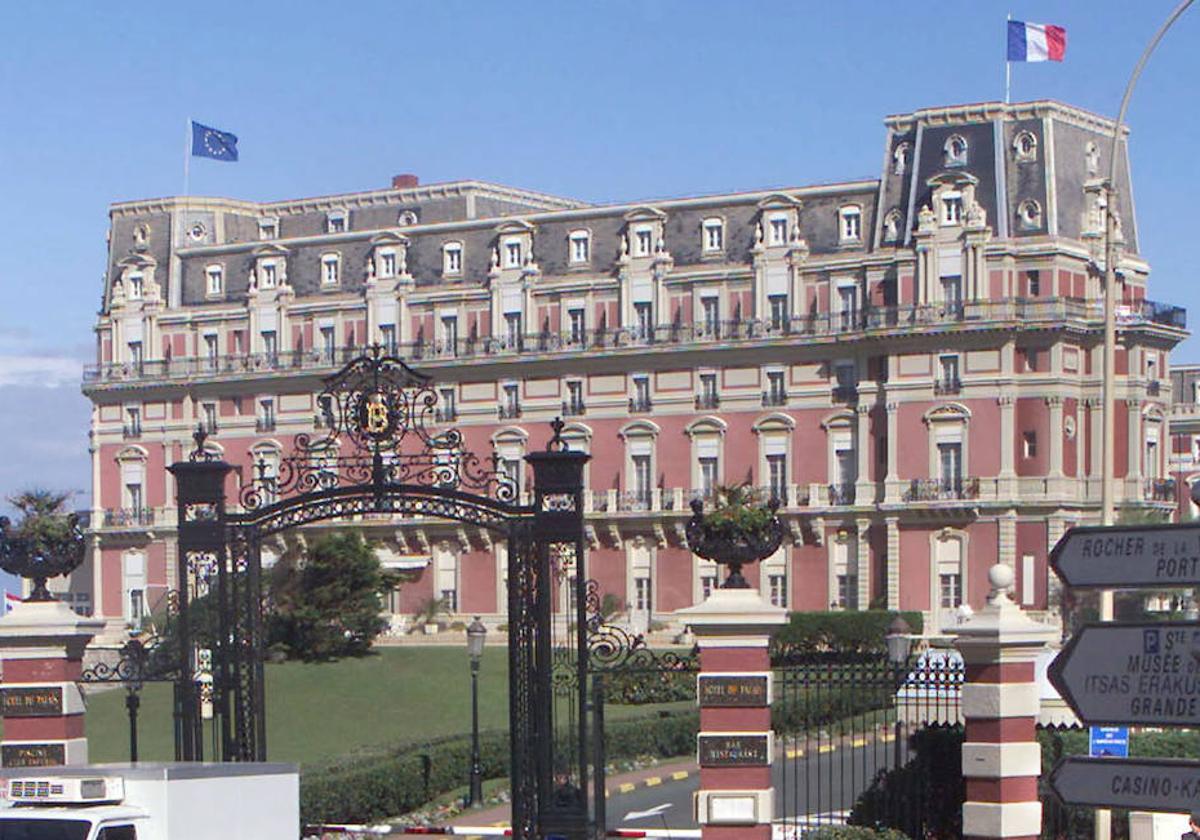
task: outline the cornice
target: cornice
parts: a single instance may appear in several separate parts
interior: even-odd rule
[[[1115,120],[1092,112],[1054,100],[1036,100],[1032,101],[1007,104],[997,101],[925,108],[906,114],[888,115],[884,120],[885,126],[898,133],[908,132],[917,123],[936,126],[988,122],[998,119],[1018,120],[1051,117],[1068,124],[1105,134],[1111,135]],[[1124,136],[1128,136],[1129,128],[1126,124],[1121,131]]]

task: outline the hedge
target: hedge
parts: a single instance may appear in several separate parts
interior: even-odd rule
[[[864,653],[881,653],[886,651],[885,637],[889,626],[898,614],[909,624],[912,633],[919,634],[923,629],[923,618],[920,612],[905,611],[900,613],[884,610],[833,612],[793,612],[789,614],[789,623],[775,633],[774,640],[776,644],[799,647],[809,651],[830,651]]]

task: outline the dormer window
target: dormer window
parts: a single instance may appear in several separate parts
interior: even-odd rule
[[[522,250],[520,240],[510,240],[505,242],[505,268],[520,268],[522,264]]]
[[[1042,210],[1040,204],[1036,201],[1031,199],[1022,202],[1019,206],[1018,211],[1018,218],[1019,224],[1022,230],[1036,230],[1042,227]]]
[[[206,293],[210,296],[216,296],[223,294],[223,268],[218,265],[206,267]]]
[[[461,275],[463,270],[463,247],[461,243],[457,242],[450,242],[443,245],[443,275]]]
[[[378,270],[379,275],[384,278],[390,278],[395,276],[397,263],[396,254],[394,250],[380,251]]]
[[[336,254],[327,254],[322,256],[321,260],[322,266],[322,284],[326,286],[337,285],[340,278],[340,257]]]
[[[589,262],[590,258],[590,234],[584,230],[572,231],[569,237],[569,260],[571,264],[584,264]]]
[[[907,172],[908,165],[911,152],[911,145],[906,141],[898,144],[893,151],[893,174],[898,176],[903,175]]]
[[[279,223],[277,218],[267,218],[265,219],[260,219],[258,223],[259,235],[259,240],[272,240],[278,238],[279,234]]]
[[[856,205],[839,208],[839,238],[841,243],[853,243],[861,241],[861,209]]]
[[[1031,162],[1035,162],[1037,158],[1037,140],[1034,134],[1029,131],[1022,131],[1014,138],[1013,147],[1014,155],[1016,162],[1020,163]]]
[[[277,265],[273,262],[265,262],[260,266],[259,277],[259,284],[262,289],[272,289],[276,287],[277,283]]]
[[[947,192],[942,194],[942,214],[941,223],[944,225],[956,225],[961,224],[962,218],[963,201],[961,193],[955,192]]]
[[[710,218],[703,221],[703,251],[706,253],[718,253],[724,251],[724,223],[722,219],[716,218]]]
[[[343,210],[330,211],[327,215],[327,232],[332,234],[343,233],[347,231],[347,212]]]
[[[649,227],[639,229],[635,231],[635,255],[640,257],[651,256],[653,245],[653,232]]]
[[[948,138],[943,147],[944,153],[944,165],[947,167],[961,167],[967,165],[968,157],[968,145],[966,140],[960,135],[956,134]]]
[[[144,282],[143,277],[140,273],[137,273],[128,275],[126,285],[126,297],[130,300],[140,300],[143,295],[143,286]]]
[[[892,209],[884,219],[883,236],[884,243],[893,243],[899,241],[900,237],[900,228],[902,216],[898,209]]]
[[[787,217],[782,215],[773,217],[769,219],[769,244],[773,246],[778,246],[786,244],[788,232],[788,222]]]

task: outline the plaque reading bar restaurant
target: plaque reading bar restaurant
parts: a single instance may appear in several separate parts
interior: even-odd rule
[[[43,687],[9,687],[0,689],[0,712],[5,717],[55,717],[63,715],[63,691],[61,686],[45,686]]]
[[[699,734],[699,765],[705,767],[764,766],[770,764],[769,745],[769,736],[765,734],[742,735],[732,734]]]
[[[61,743],[48,743],[44,744],[3,744],[0,748],[0,764],[4,767],[37,767],[60,766],[65,764],[65,745]]]
[[[760,707],[768,705],[768,675],[758,674],[737,676],[703,675],[699,676],[698,693],[699,705],[703,707]]]

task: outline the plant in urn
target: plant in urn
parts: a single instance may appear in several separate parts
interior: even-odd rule
[[[24,493],[9,500],[23,515],[21,523],[14,528],[7,517],[0,517],[0,568],[10,573],[34,580],[34,587],[27,601],[55,601],[46,586],[46,580],[51,577],[69,574],[82,563],[85,553],[85,541],[77,515],[63,513],[63,507],[70,495],[37,490]]]
[[[784,529],[777,515],[779,500],[773,497],[764,504],[761,492],[744,484],[728,487],[718,487],[714,490],[712,509],[705,514],[703,501],[697,497],[690,502],[693,514],[686,526],[686,535],[690,549],[698,556],[729,566],[729,573],[721,588],[734,589],[750,587],[741,573],[742,566],[770,557],[782,544]]]

